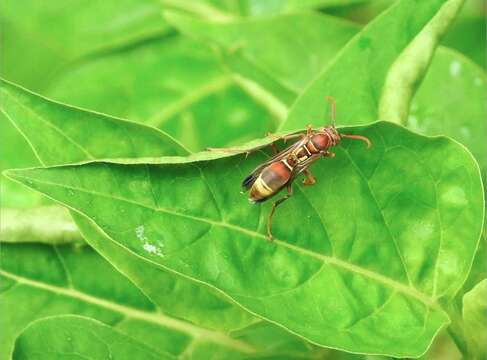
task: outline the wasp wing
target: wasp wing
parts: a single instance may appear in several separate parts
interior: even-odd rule
[[[252,173],[245,178],[242,183],[242,187],[246,190],[250,189],[255,181],[259,176],[263,169],[272,163],[279,161],[287,157],[288,153],[289,154],[297,148],[306,143],[307,139],[303,139],[298,141],[284,150],[275,155],[265,162],[261,164],[255,169],[252,172]]]
[[[290,178],[287,182],[286,184],[288,184],[294,181],[298,175],[299,175],[303,172],[312,164],[317,160],[321,158],[323,156],[320,154],[315,154],[302,163],[295,166],[293,170]]]
[[[208,151],[217,152],[229,153],[236,154],[248,154],[266,147],[280,140],[284,139],[288,140],[302,135],[304,130],[300,130],[282,135],[276,135],[272,134],[263,139],[259,139],[251,141],[245,144],[238,146],[229,147],[221,148],[215,148],[211,147],[207,148]]]

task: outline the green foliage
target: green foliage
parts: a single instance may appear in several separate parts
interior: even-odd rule
[[[480,282],[469,292],[464,295],[463,302],[463,316],[465,324],[465,328],[469,345],[472,349],[471,353],[475,354],[475,358],[484,359],[487,354],[487,327],[485,315],[487,311],[487,279]]]
[[[150,348],[140,342],[118,332],[100,322],[88,318],[73,316],[60,316],[47,318],[34,322],[21,333],[16,342],[14,355],[15,359],[27,359],[40,358],[44,359],[75,358],[105,359],[109,358],[120,359],[143,359],[154,360],[158,359],[165,360],[175,359],[175,357]],[[60,332],[63,336],[51,336]]]
[[[22,4],[9,0],[0,4],[0,22],[3,28],[0,89],[0,129],[6,138],[0,154],[0,168],[7,177],[2,179],[0,278],[0,357],[18,359],[82,358],[183,359],[380,359],[384,356],[443,359],[446,351],[474,359],[485,357],[485,279],[484,192],[478,164],[485,170],[486,72],[475,64],[484,60],[471,41],[460,41],[478,28],[477,0],[469,0],[454,28],[447,33],[462,4],[463,0],[403,0],[374,3],[361,0],[260,1],[208,0],[118,1],[49,3],[32,0]],[[279,208],[274,221],[274,242],[267,241],[265,229],[271,202],[251,206],[240,192],[240,181],[269,156],[266,147],[276,139],[265,132],[284,134],[330,123],[325,95],[337,98],[339,132],[367,136],[374,145],[368,151],[361,142],[345,139],[334,150],[336,158],[317,161],[311,169],[319,183],[306,189],[297,178],[294,197]],[[198,151],[232,144],[232,151]],[[446,32],[446,43],[458,50],[438,46]],[[372,19],[379,8],[385,11]]]

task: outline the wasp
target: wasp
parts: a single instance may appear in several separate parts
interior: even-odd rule
[[[260,165],[242,181],[243,190],[249,192],[248,198],[251,203],[261,203],[271,198],[286,188],[288,193],[274,202],[268,216],[267,231],[269,240],[273,240],[272,229],[272,220],[277,207],[293,195],[293,183],[298,175],[304,174],[303,185],[310,186],[316,184],[316,179],[309,170],[310,166],[319,159],[335,157],[335,153],[328,151],[333,147],[339,145],[342,138],[354,139],[364,141],[369,149],[372,145],[369,139],[363,136],[358,135],[340,134],[336,128],[336,103],[333,97],[325,97],[330,104],[332,125],[330,126],[314,129],[308,124],[305,134],[301,132],[276,138],[270,145],[274,154],[270,159]],[[300,137],[298,141],[281,151],[277,148],[276,141],[281,140],[286,141]]]

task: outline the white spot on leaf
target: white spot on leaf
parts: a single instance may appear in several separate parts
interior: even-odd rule
[[[471,138],[471,133],[469,129],[467,127],[463,126],[460,129],[460,131],[461,135],[465,138]]]
[[[463,206],[467,205],[468,201],[466,197],[466,195],[463,189],[457,186],[453,186],[449,188],[448,187],[447,191],[442,194],[441,199],[444,203],[451,205],[455,207]]]
[[[460,62],[456,60],[455,60],[450,63],[450,72],[451,76],[455,77],[459,75],[462,66]]]
[[[415,116],[414,115],[410,115],[407,120],[408,124],[408,128],[409,127],[413,130],[417,130],[418,128],[418,118]]]
[[[145,235],[145,229],[144,225],[137,226],[135,230],[136,236],[140,241],[144,241],[148,239],[147,238]]]
[[[144,250],[148,252],[149,253],[156,253],[157,251],[156,245],[155,247],[154,245],[147,243],[146,242],[143,246]]]
[[[415,112],[419,109],[419,105],[416,102],[412,102],[411,107],[411,112]]]
[[[150,243],[148,238],[145,234],[145,228],[143,224],[135,228],[135,233],[137,238],[142,244],[143,249],[148,253],[150,254],[154,254],[162,257],[164,256],[160,247],[158,247],[155,245]],[[162,246],[163,248],[163,244],[159,244]]]

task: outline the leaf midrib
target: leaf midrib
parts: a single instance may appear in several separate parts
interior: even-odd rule
[[[280,239],[274,238],[273,243],[275,244],[320,261],[346,270],[368,278],[391,288],[403,294],[416,299],[433,309],[442,310],[434,299],[423,293],[386,276],[364,268],[341,259],[314,252],[295,245],[290,244]],[[159,207],[155,207],[132,200],[100,192],[48,181],[35,179],[20,175],[17,173],[9,172],[5,174],[14,180],[23,179],[41,184],[55,186],[85,193],[114,200],[122,201],[154,211],[161,212],[205,223],[216,226],[230,229],[247,235],[251,237],[259,238],[263,240],[267,243],[268,239],[265,235],[249,229],[223,221],[218,221],[203,217],[186,214],[170,209]],[[60,201],[55,199],[64,205],[74,210],[82,213],[89,218],[92,218],[82,211]],[[150,261],[159,266],[165,267],[163,264]]]
[[[21,284],[34,287],[60,295],[62,295],[83,301],[121,314],[128,318],[136,319],[166,327],[183,332],[200,341],[213,342],[246,353],[254,352],[256,348],[242,341],[233,339],[225,334],[216,332],[195,326],[195,325],[166,316],[159,312],[150,312],[119,304],[71,288],[64,288],[23,277],[4,270],[0,269],[0,275],[4,276]]]

